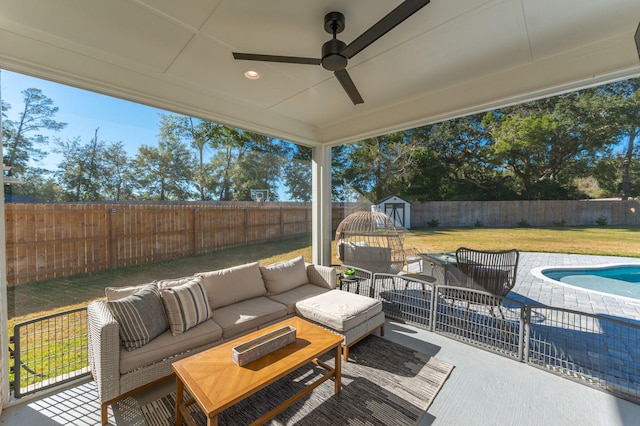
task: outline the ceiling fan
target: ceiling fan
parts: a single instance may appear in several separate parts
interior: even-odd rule
[[[345,29],[345,16],[339,12],[329,12],[324,19],[324,30],[333,35],[332,39],[323,44],[320,58],[312,58],[243,53],[233,52],[234,59],[314,65],[320,65],[327,70],[332,71],[355,106],[364,102],[354,83],[346,70],[348,60],[373,43],[389,31],[401,23],[423,7],[430,3],[430,0],[406,0],[358,37],[348,45],[337,39],[336,35]]]

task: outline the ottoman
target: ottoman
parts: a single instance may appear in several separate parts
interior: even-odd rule
[[[379,328],[381,337],[384,335],[384,325],[385,317],[382,311],[382,303],[376,299],[339,290],[333,290],[296,302],[296,311],[299,316],[322,326],[343,337],[344,341],[342,345],[344,361],[348,359],[349,347]]]

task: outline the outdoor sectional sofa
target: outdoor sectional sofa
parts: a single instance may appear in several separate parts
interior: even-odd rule
[[[107,423],[107,406],[135,392],[158,383],[172,376],[171,363],[224,342],[294,315],[300,316],[335,332],[343,337],[343,357],[348,359],[348,347],[377,329],[384,333],[384,315],[380,301],[336,289],[336,271],[329,267],[304,263],[301,257],[261,268],[257,262],[226,269],[201,273],[178,279],[157,281],[146,285],[106,288],[106,300],[91,301],[88,308],[89,361],[101,404],[102,424]]]

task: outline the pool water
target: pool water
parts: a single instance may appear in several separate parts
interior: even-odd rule
[[[542,276],[550,280],[592,291],[640,299],[640,264],[636,265],[617,265],[575,268],[542,268],[540,272]]]

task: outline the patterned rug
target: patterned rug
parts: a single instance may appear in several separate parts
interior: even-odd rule
[[[330,380],[322,384],[268,423],[272,425],[381,425],[414,425],[428,408],[452,370],[453,366],[434,358],[373,335],[356,344],[350,351],[349,362],[342,362],[342,393],[334,395],[334,382]],[[313,364],[302,368],[219,414],[219,425],[241,425],[248,424],[295,393],[308,382],[321,375],[322,370]],[[173,426],[174,416],[175,392],[141,407],[146,423],[151,426]],[[207,425],[205,416],[193,403],[191,407],[198,425]],[[333,366],[333,358],[329,354],[322,359]]]

